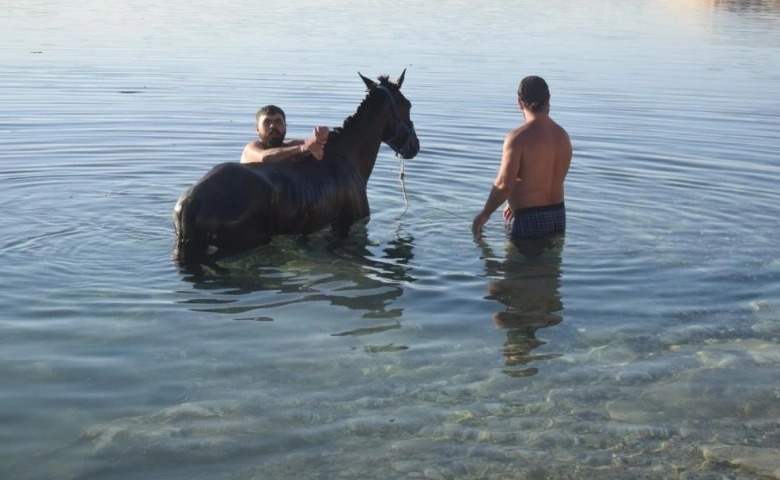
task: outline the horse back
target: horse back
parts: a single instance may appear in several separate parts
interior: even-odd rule
[[[178,244],[183,252],[191,252],[190,257],[198,256],[211,245],[221,249],[237,251],[268,243],[273,235],[296,234],[309,234],[332,225],[340,233],[345,233],[354,222],[368,215],[368,204],[364,182],[349,162],[324,161],[320,162],[311,161],[302,163],[256,164],[223,163],[215,166],[181,196],[173,214]]]

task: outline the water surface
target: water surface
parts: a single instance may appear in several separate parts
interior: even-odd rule
[[[374,2],[303,1],[281,8],[247,2],[170,2],[162,6],[143,0],[56,2],[6,2],[0,9],[0,257],[5,271],[0,280],[0,470],[5,478],[169,478],[777,478],[780,467],[780,249],[778,245],[780,93],[780,5],[777,1],[496,1]],[[357,73],[397,76],[403,69],[422,151],[403,167],[384,146],[368,187],[372,216],[344,242],[321,232],[304,242],[289,237],[222,262],[223,271],[195,277],[172,264],[172,208],[181,193],[219,161],[236,161],[253,134],[254,111],[271,102],[287,110],[290,137],[307,136],[314,125],[339,126],[365,95]],[[576,151],[566,186],[569,231],[554,249],[529,260],[510,248],[499,214],[494,215],[480,240],[470,234],[471,219],[481,208],[496,172],[504,135],[522,121],[513,96],[521,77],[541,74],[552,87],[552,115],[570,134]]]

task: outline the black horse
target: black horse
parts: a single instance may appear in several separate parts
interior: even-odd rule
[[[334,234],[341,237],[347,236],[352,225],[370,214],[366,189],[382,141],[390,146],[401,159],[414,158],[419,150],[419,141],[410,118],[411,104],[400,91],[406,70],[393,84],[386,76],[379,77],[378,83],[359,74],[369,92],[354,114],[345,120],[342,127],[330,131],[321,162],[310,156],[301,163],[258,163],[252,164],[224,163],[214,167],[180,197],[173,214],[176,233],[175,260],[182,265],[205,263],[269,243],[273,235],[308,234],[332,225]]]

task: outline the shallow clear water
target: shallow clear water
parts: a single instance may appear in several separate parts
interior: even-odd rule
[[[359,6],[333,1],[264,6],[253,2],[170,2],[165,6],[142,0],[56,2],[41,0],[0,5],[0,251],[0,470],[5,478],[188,478],[780,478],[780,247],[777,242],[780,100],[780,3],[773,1],[491,1],[373,2]],[[285,107],[292,137],[306,136],[315,124],[338,126],[365,95],[358,74],[396,76],[402,69],[422,150],[404,169],[384,146],[368,188],[372,217],[343,242],[318,233],[305,244],[291,237],[221,263],[227,271],[196,278],[172,264],[172,208],[179,195],[215,163],[236,160],[253,134],[254,111],[268,102]],[[570,134],[576,151],[566,186],[569,231],[559,247],[529,261],[509,248],[499,213],[493,216],[481,241],[472,237],[469,224],[485,200],[498,164],[503,136],[522,120],[513,98],[520,78],[540,74],[551,84],[553,116]]]

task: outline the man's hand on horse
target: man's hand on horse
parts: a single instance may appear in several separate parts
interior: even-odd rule
[[[329,135],[329,130],[327,126],[318,126],[314,128],[314,137],[317,142],[324,144],[326,143]]]
[[[314,139],[306,139],[301,147],[302,147],[302,151],[310,153],[313,156],[318,160],[322,160],[324,153],[324,144],[320,142],[313,138]]]

